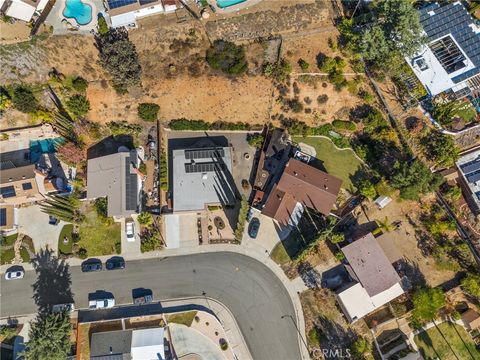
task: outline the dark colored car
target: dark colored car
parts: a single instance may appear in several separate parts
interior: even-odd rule
[[[101,271],[102,269],[102,264],[100,260],[88,260],[82,263],[82,272],[90,272]]]
[[[255,239],[257,236],[260,225],[260,222],[258,218],[255,217],[251,219],[248,229],[248,233],[251,238]]]
[[[125,262],[123,258],[121,257],[116,256],[111,258],[106,261],[106,268],[107,270],[111,270],[124,269],[125,267]]]
[[[52,225],[58,225],[59,221],[56,217],[49,215],[49,224]]]

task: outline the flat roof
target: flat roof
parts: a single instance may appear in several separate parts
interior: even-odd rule
[[[101,356],[112,355],[120,356],[127,355],[123,358],[127,358],[130,359],[130,354],[132,339],[132,330],[121,330],[117,331],[112,331],[93,333],[91,338],[90,355],[92,357],[97,357]]]
[[[401,281],[397,273],[373,235],[370,233],[342,248],[344,255],[355,275],[357,279],[365,289],[369,296],[374,296],[390,288]]]
[[[477,150],[460,157],[456,163],[458,170],[463,178],[464,182],[468,187],[472,195],[471,198],[480,209],[480,150]]]
[[[139,184],[138,175],[135,168],[138,164],[138,157],[135,150],[120,152],[109,155],[88,160],[87,167],[87,197],[93,199],[93,198],[108,197],[108,216],[128,216],[136,212],[137,208],[139,193]]]
[[[207,148],[193,148],[172,150],[173,178],[173,211],[190,211],[203,210],[207,204],[231,204],[235,203],[235,186],[232,175],[231,149],[228,147],[211,147]]]

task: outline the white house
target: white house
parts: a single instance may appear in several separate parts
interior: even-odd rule
[[[445,92],[458,99],[471,94],[473,91],[480,90],[480,28],[462,4],[458,1],[444,6],[434,3],[428,5],[419,10],[421,24],[429,42],[415,55],[406,59],[415,74],[431,96],[437,95]]]
[[[350,322],[354,322],[362,318],[371,312],[386,304],[404,293],[400,278],[380,246],[373,235],[369,234],[342,248],[342,250],[348,263],[345,267],[353,281],[342,288],[337,292],[337,300],[345,315]]]
[[[166,13],[175,11],[177,7],[175,0],[107,0],[108,14],[109,15],[112,27],[135,27],[137,19],[144,17],[161,13]]]
[[[28,22],[31,20],[35,12],[41,13],[47,4],[49,0],[41,0],[37,1],[29,0],[0,0],[0,12],[1,12],[10,17],[20,20]]]

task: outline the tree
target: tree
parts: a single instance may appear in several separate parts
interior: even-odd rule
[[[461,285],[464,291],[470,295],[476,298],[480,298],[480,275],[478,274],[469,273],[466,277],[462,280]]]
[[[152,103],[140,103],[138,107],[138,115],[142,120],[147,121],[153,121],[157,120],[157,116],[160,108],[158,104]]]
[[[0,115],[2,114],[4,110],[8,109],[12,104],[12,101],[10,96],[5,88],[1,87],[0,88]]]
[[[245,54],[244,47],[242,46],[238,46],[234,43],[222,40],[215,40],[212,46],[206,51],[206,62],[214,69],[220,70],[228,74],[235,75],[239,75],[243,73],[248,69],[248,65]]]
[[[141,68],[135,46],[129,39],[127,30],[123,28],[111,29],[104,35],[96,37],[97,48],[99,49],[100,64],[111,74],[114,87],[118,92],[123,93],[131,86],[139,85],[141,81]]]
[[[404,199],[411,200],[415,200],[419,198],[419,196],[438,189],[443,180],[440,174],[433,174],[420,160],[416,159],[411,162],[397,162],[394,166],[394,174],[391,180],[391,185],[395,188],[400,190],[400,196]]]
[[[86,151],[74,143],[69,141],[62,144],[56,148],[56,154],[58,158],[67,164],[73,166],[77,166],[86,160]]]
[[[0,337],[3,337],[3,341],[8,340],[17,335],[17,330],[16,326],[0,325]]]
[[[40,359],[59,360],[63,360],[69,355],[70,349],[70,336],[72,329],[70,318],[67,313],[58,313],[40,317],[30,324],[29,340],[26,344],[24,355],[26,360],[36,360]]]
[[[413,305],[412,316],[414,320],[420,323],[427,321],[434,320],[436,317],[439,311],[445,304],[445,296],[441,288],[419,288],[414,294],[412,299]]]
[[[88,81],[83,78],[79,76],[76,76],[72,81],[72,87],[77,91],[83,93],[87,90],[88,86]]]
[[[140,224],[147,227],[148,226],[150,226],[153,222],[153,216],[148,212],[141,212],[138,216],[137,220],[139,223]]]
[[[261,134],[253,134],[248,137],[248,141],[247,139],[249,145],[258,149],[261,149],[263,145],[264,140],[264,136]]]
[[[431,130],[426,136],[421,139],[421,143],[424,149],[426,157],[436,162],[437,166],[445,167],[450,166],[455,163],[458,159],[460,151],[456,145],[453,137],[448,135],[444,134],[437,130]]]
[[[32,112],[36,110],[38,106],[38,102],[33,93],[28,87],[21,85],[14,88],[13,94],[12,101],[15,108],[20,111],[26,113]]]
[[[98,20],[97,23],[98,29],[98,33],[101,35],[105,35],[108,33],[109,29],[108,25],[103,15],[99,14]]]
[[[331,235],[330,239],[331,243],[336,244],[343,242],[345,239],[345,235],[342,233],[335,233]]]
[[[90,109],[90,103],[88,99],[83,95],[81,94],[75,94],[68,99],[66,103],[67,109],[74,115],[72,116],[79,117],[85,115]]]
[[[390,232],[390,231],[395,229],[395,226],[390,223],[388,219],[388,217],[385,217],[383,221],[379,220],[375,220],[377,227],[372,233],[375,235],[386,232]]]
[[[267,63],[264,67],[263,72],[265,76],[270,77],[276,80],[281,82],[285,81],[287,77],[292,71],[292,65],[284,58],[280,58],[277,62],[273,63]]]
[[[377,196],[377,192],[372,182],[368,180],[364,180],[359,184],[358,188],[359,192],[364,196],[370,199],[372,199],[376,197]]]
[[[101,217],[106,218],[108,217],[108,201],[107,197],[100,197],[102,198],[97,198],[94,203],[95,209],[97,213],[97,215]]]
[[[310,64],[306,61],[303,59],[299,59],[298,62],[299,65],[302,70],[302,71],[306,72],[309,68]]]
[[[56,217],[61,220],[68,222],[78,222],[82,220],[82,215],[79,209],[80,205],[79,200],[72,196],[65,197],[58,195],[47,195],[46,200],[40,205],[41,211],[50,215]]]
[[[371,344],[366,338],[360,337],[351,345],[351,350],[355,357],[358,358],[363,358],[368,354],[371,352]]]

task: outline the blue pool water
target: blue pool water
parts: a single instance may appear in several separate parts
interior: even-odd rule
[[[247,0],[217,0],[217,6],[221,8],[224,8],[232,6],[246,1]]]
[[[33,163],[37,162],[42,154],[47,153],[52,153],[56,151],[56,147],[64,142],[64,139],[61,137],[57,138],[51,139],[36,140],[30,141],[30,158]]]
[[[66,0],[65,8],[63,12],[63,16],[67,18],[74,18],[79,25],[86,25],[91,22],[92,18],[92,9],[90,5],[84,3],[80,0]]]

